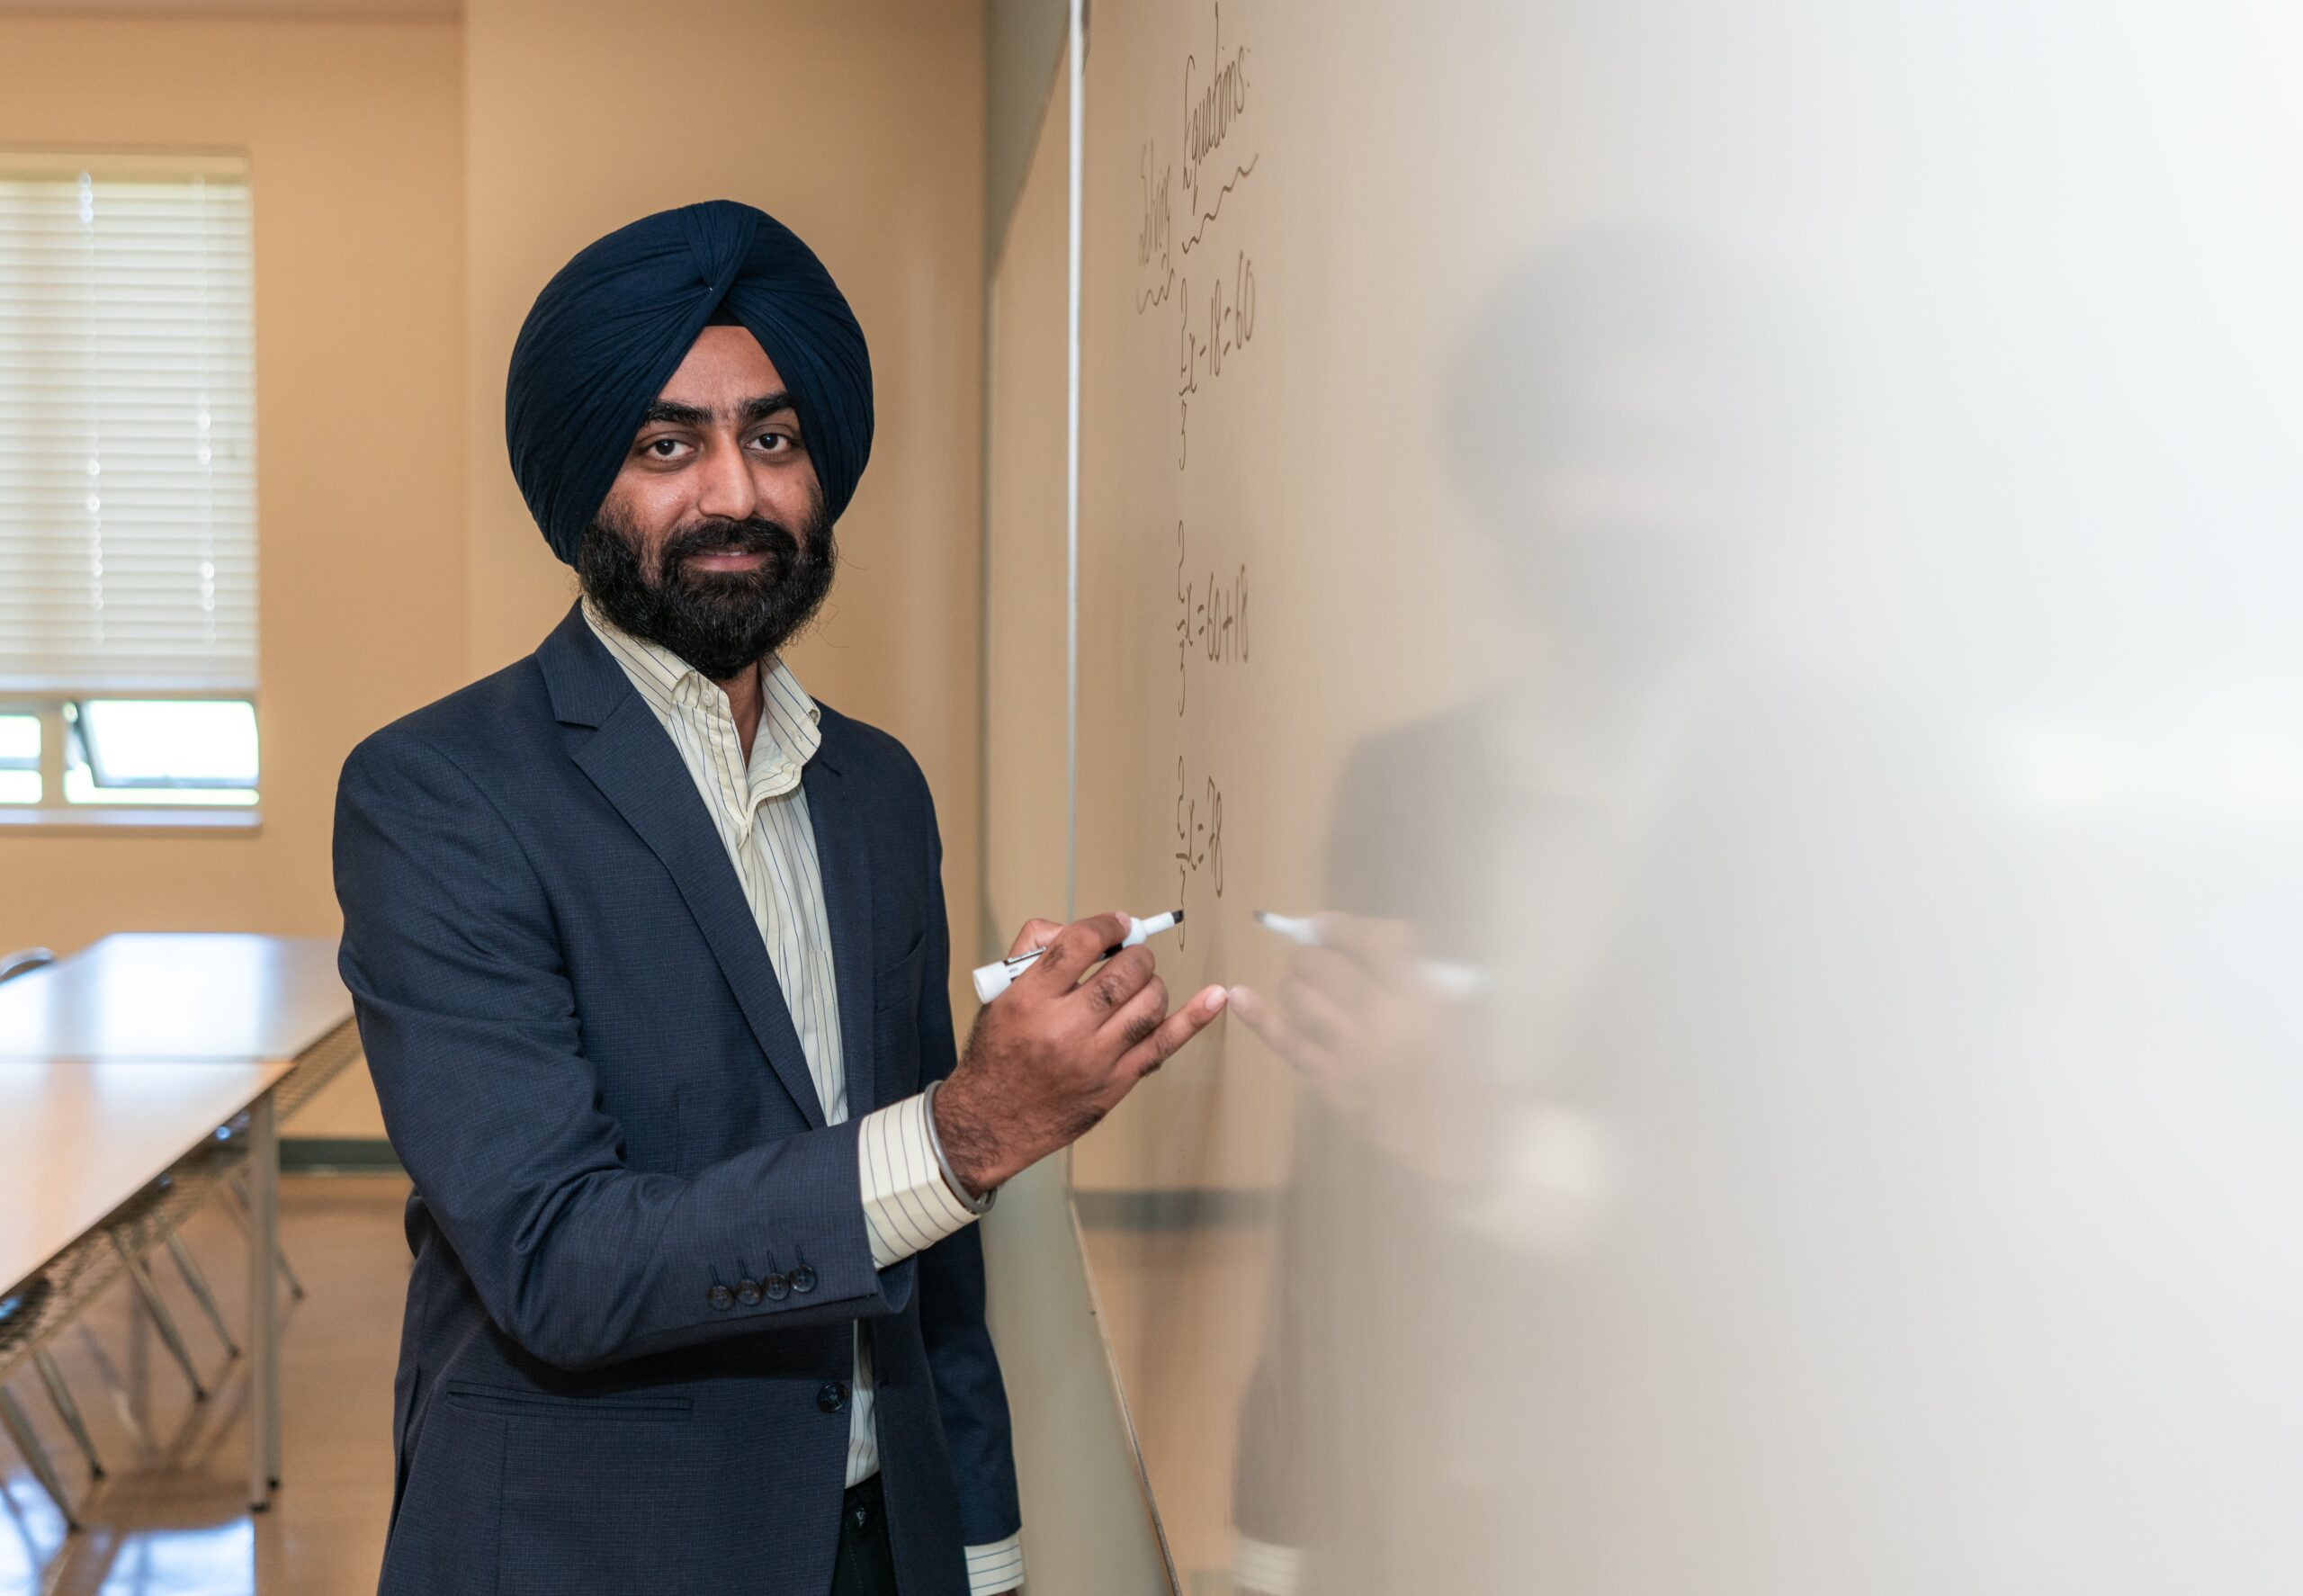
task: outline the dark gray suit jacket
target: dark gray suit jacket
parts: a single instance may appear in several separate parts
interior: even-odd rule
[[[396,1390],[397,1492],[381,1588],[384,1594],[825,1592],[832,1572],[848,1436],[853,1326],[861,1321],[874,1360],[877,1424],[893,1551],[906,1593],[963,1596],[963,1546],[1001,1540],[1019,1525],[1005,1394],[985,1323],[981,1242],[973,1226],[883,1272],[873,1265],[861,1207],[856,1120],[954,1067],[939,838],[924,776],[895,740],[824,707],[821,748],[804,772],[836,964],[852,1117],[828,1128],[762,939],[702,799],[663,728],[574,609],[533,656],[374,733],[346,761],[338,794],[334,869],[345,924],[341,959],[393,1145],[415,1180],[406,1225],[414,1257]]]

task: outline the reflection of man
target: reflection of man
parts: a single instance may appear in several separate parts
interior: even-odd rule
[[[1491,531],[1528,659],[1479,704],[1371,740],[1350,760],[1329,847],[1329,912],[1274,993],[1236,992],[1237,1013],[1297,1069],[1308,1089],[1283,1217],[1268,1353],[1250,1390],[1239,1464],[1237,1582],[1257,1591],[1494,1590],[1531,1566],[1522,1539],[1578,1494],[1554,1480],[1531,1502],[1537,1448],[1517,1426],[1579,1422],[1529,1368],[1540,1324],[1552,1358],[1570,1355],[1545,1281],[1573,1251],[1604,1196],[1607,1158],[1589,1084],[1595,1005],[1643,883],[1644,854],[1697,668],[1718,642],[1743,505],[1719,418],[1733,328],[1714,315],[1713,282],[1682,248],[1642,238],[1609,238],[1542,261],[1499,291],[1467,345],[1452,424],[1466,484]],[[1352,1284],[1368,1257],[1413,1260],[1414,1290],[1368,1294]],[[1435,959],[1481,972],[1468,995],[1425,975]],[[1444,1373],[1476,1343],[1482,1368],[1459,1380]]]
[[[415,1257],[396,1392],[397,1490],[381,1589],[406,1592],[996,1592],[1020,1583],[1019,1520],[1004,1389],[987,1332],[976,1217],[1007,1178],[1081,1134],[1221,1006],[1214,989],[1174,1015],[1141,947],[1080,979],[1124,931],[1115,917],[1026,928],[1017,943],[1051,948],[979,1021],[955,1068],[936,823],[922,774],[895,740],[811,701],[776,651],[821,604],[834,576],[833,525],[857,484],[872,435],[870,373],[860,328],[814,255],[764,213],[722,201],[646,218],[584,250],[543,290],[514,352],[506,419],[515,474],[555,551],[576,566],[584,596],[534,655],[382,731],[354,752],[340,791],[335,860],[345,927],[341,961],[395,1148],[414,1178],[407,1226]]]
[[[1607,237],[1540,260],[1501,287],[1465,347],[1450,417],[1464,486],[1485,523],[1524,656],[1493,693],[1464,711],[1394,731],[1358,750],[1341,790],[1330,879],[1335,907],[1318,946],[1295,955],[1276,1006],[1243,991],[1241,1014],[1296,1065],[1321,1098],[1404,1165],[1459,1186],[1496,1167],[1505,1098],[1557,1080],[1559,1033],[1603,964],[1708,677],[1729,648],[1760,542],[1758,488],[1778,463],[1779,425],[1752,386],[1767,358],[1749,304],[1716,263],[1676,240],[1635,234]],[[1427,956],[1487,973],[1472,1003],[1418,973]],[[1508,1032],[1509,1082],[1471,1064],[1499,1025]],[[1412,798],[1386,772],[1413,773]]]
[[[1238,1583],[1247,1590],[1560,1592],[1687,1588],[1662,1579],[1701,1567],[1733,1589],[1770,1556],[1716,1449],[1761,1422],[1738,1405],[1761,1366],[1755,1328],[1780,1305],[1720,1284],[1777,1244],[1771,1191],[1815,1178],[1843,1153],[1782,1136],[1769,1117],[1789,1097],[1825,1118],[1883,1049],[1868,1026],[1942,980],[1974,951],[1914,937],[1895,908],[1975,867],[1958,831],[1913,801],[1927,787],[1886,738],[1811,688],[1750,663],[1751,597],[1768,584],[1794,425],[1786,348],[1760,320],[1757,299],[1703,252],[1670,238],[1616,235],[1548,256],[1501,288],[1468,340],[1451,427],[1528,649],[1510,679],[1477,705],[1373,739],[1351,758],[1337,804],[1322,947],[1303,949],[1275,991],[1234,993],[1238,1014],[1298,1068],[1307,1087],[1275,1268],[1267,1352],[1248,1394],[1237,1471]],[[1486,979],[1469,998],[1426,978],[1426,960],[1478,966]]]

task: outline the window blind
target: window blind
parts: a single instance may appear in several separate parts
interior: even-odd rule
[[[109,157],[100,160],[0,153],[0,695],[253,691],[256,684],[256,577],[250,203],[245,162],[231,157]]]

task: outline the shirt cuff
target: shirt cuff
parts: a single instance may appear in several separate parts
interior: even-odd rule
[[[869,1242],[876,1268],[885,1269],[931,1246],[964,1227],[978,1215],[952,1188],[940,1172],[925,1094],[914,1096],[865,1116],[861,1122],[858,1141],[861,1192]]]
[[[964,1547],[970,1596],[997,1596],[1014,1590],[1024,1583],[1024,1558],[1019,1531],[997,1543]]]

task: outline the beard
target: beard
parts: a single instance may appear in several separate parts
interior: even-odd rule
[[[660,645],[714,682],[730,679],[780,648],[815,618],[832,584],[838,557],[831,523],[819,502],[799,535],[773,519],[712,519],[684,525],[665,541],[650,571],[636,531],[604,508],[582,534],[575,564],[584,591],[603,616],[627,633]],[[755,570],[706,570],[688,567],[698,553],[764,551],[769,557]]]

